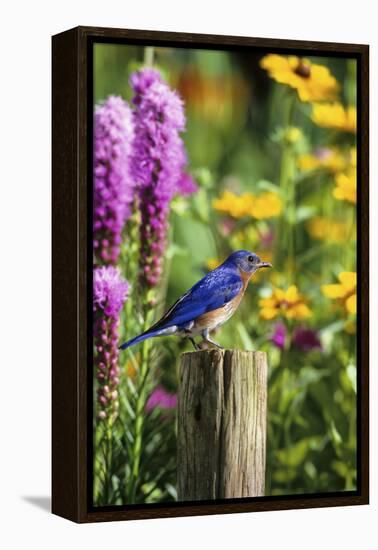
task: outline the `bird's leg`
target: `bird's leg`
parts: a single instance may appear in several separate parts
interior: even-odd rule
[[[200,350],[199,346],[196,343],[192,337],[188,336],[188,338],[191,342],[193,344],[194,348],[196,351]]]
[[[220,349],[224,349],[223,347],[211,339],[209,335],[209,329],[206,329],[201,332],[201,335],[204,341],[213,345]]]

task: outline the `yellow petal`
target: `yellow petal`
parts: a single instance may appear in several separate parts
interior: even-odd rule
[[[286,317],[292,319],[303,319],[308,317],[312,315],[311,311],[307,305],[302,303],[297,305],[290,308],[286,311]]]
[[[343,190],[341,188],[337,187],[335,188],[334,188],[332,193],[335,199],[336,198],[338,200],[343,200],[345,199],[345,195]]]
[[[275,288],[274,291],[274,296],[277,301],[283,301],[285,298],[285,291],[279,288]]]
[[[350,169],[348,173],[343,173],[337,174],[335,179],[336,183],[336,186],[333,192],[334,197],[339,200],[345,200],[354,204],[356,203],[357,197],[357,188],[356,171]]]
[[[284,71],[290,69],[290,64],[289,66],[288,58],[277,54],[268,54],[262,58],[260,62],[260,66],[264,69],[270,71]],[[298,63],[298,61],[295,62]]]
[[[319,160],[313,155],[308,154],[304,154],[299,157],[297,163],[300,170],[304,171],[308,170],[312,170],[320,166],[321,164]]]
[[[338,277],[340,281],[346,290],[351,290],[355,288],[357,283],[357,276],[356,272],[341,272]]]
[[[324,295],[328,297],[328,298],[335,299],[343,297],[345,294],[345,290],[341,284],[329,284],[327,285],[322,285],[321,289]]]
[[[295,285],[291,285],[287,290],[285,296],[287,302],[292,303],[297,301],[299,297],[297,288]]]
[[[266,320],[270,320],[276,317],[278,313],[278,312],[277,308],[271,308],[265,307],[267,308],[263,308],[260,313],[261,317]]]
[[[344,108],[342,104],[335,102],[333,103],[322,103],[314,104],[313,107],[312,119],[316,125],[328,128],[333,128],[344,131],[355,133],[356,131],[356,109],[353,107]]]
[[[347,299],[345,304],[346,306],[347,311],[352,314],[356,314],[357,308],[357,303],[356,294],[353,294]]]
[[[276,303],[277,303],[275,299],[271,297],[267,298],[264,298],[259,301],[259,303],[260,307],[267,308],[272,308],[276,307]]]

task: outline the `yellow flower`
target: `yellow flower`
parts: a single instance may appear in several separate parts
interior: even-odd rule
[[[342,272],[338,275],[339,283],[337,284],[328,284],[322,286],[322,291],[324,295],[331,299],[339,300],[343,305],[348,313],[355,314],[357,307],[357,299],[356,295],[357,277],[356,272]]]
[[[355,149],[351,150],[346,154],[335,148],[322,148],[317,150],[312,154],[306,154],[300,155],[297,162],[300,170],[305,171],[323,169],[332,173],[336,173],[346,169],[353,160],[355,153]]]
[[[214,270],[217,267],[221,264],[221,261],[219,259],[215,258],[209,258],[206,262],[206,268],[210,271]]]
[[[289,126],[285,131],[284,135],[284,139],[289,143],[291,144],[295,143],[300,140],[303,136],[301,129],[297,127]]]
[[[351,228],[349,224],[341,221],[336,221],[323,217],[317,217],[310,220],[307,224],[307,229],[310,235],[315,239],[338,243],[344,242],[348,239],[351,232]]]
[[[344,200],[356,204],[357,198],[357,175],[355,169],[352,169],[344,173],[337,174],[335,178],[336,186],[333,191],[333,196],[339,200]]]
[[[311,118],[315,124],[322,127],[335,129],[347,132],[356,133],[357,121],[357,117],[356,108],[352,106],[345,108],[342,104],[335,102],[336,103],[318,104],[314,104]]]
[[[291,285],[286,291],[280,288],[274,288],[270,297],[261,299],[259,302],[261,308],[260,315],[264,320],[270,320],[275,318],[280,315],[289,319],[303,319],[313,315],[306,303],[306,299],[301,295],[295,285]]]
[[[257,219],[265,219],[279,216],[282,211],[282,201],[280,197],[276,193],[272,192],[265,192],[255,198],[250,213],[251,216]]]
[[[248,216],[258,219],[265,219],[278,216],[282,210],[282,202],[280,198],[276,193],[270,192],[265,192],[255,197],[252,193],[244,193],[241,195],[237,195],[227,190],[218,198],[213,201],[213,206],[215,210],[225,213],[237,219]]]
[[[213,206],[215,210],[228,214],[235,218],[240,218],[246,216],[246,210],[251,207],[254,197],[249,193],[245,193],[239,196],[231,192],[226,190],[219,198],[213,201]]]
[[[295,56],[283,56],[275,54],[268,54],[261,59],[260,65],[263,69],[267,70],[270,77],[280,83],[288,85],[296,90],[301,101],[314,101],[331,100],[336,98],[339,86],[336,80],[332,75],[327,67],[311,63],[309,60],[300,58]]]

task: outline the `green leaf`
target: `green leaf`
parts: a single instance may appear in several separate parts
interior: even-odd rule
[[[296,470],[291,468],[286,468],[288,469],[277,469],[273,472],[273,476],[272,476],[275,481],[279,483],[286,483],[294,480],[296,476]]]
[[[202,167],[203,168],[199,168],[192,171],[192,174],[195,180],[199,185],[199,186],[204,188],[206,189],[210,189],[214,187],[213,177],[212,176],[211,172],[208,168]]]
[[[315,207],[305,206],[301,206],[296,209],[296,220],[298,223],[306,220],[313,217],[317,212],[317,210]]]
[[[356,377],[357,373],[356,370],[356,366],[352,364],[349,364],[346,369],[346,371],[348,378],[350,381],[354,392],[356,393],[357,391],[357,384]]]
[[[279,186],[267,180],[262,179],[258,181],[255,186],[258,191],[268,191],[276,193],[282,196],[284,194],[284,190]]]
[[[332,420],[330,424],[330,434],[333,441],[336,446],[339,446],[342,442],[342,438],[340,434],[335,425],[334,421]]]
[[[244,325],[240,322],[238,322],[236,326],[237,326],[237,330],[241,339],[243,347],[243,349],[249,350],[253,350],[256,348],[255,347]]]
[[[313,438],[305,438],[292,445],[288,448],[282,449],[276,451],[276,456],[279,462],[288,466],[292,467],[296,467],[300,465],[304,460],[306,458],[307,454],[319,438],[315,437]]]

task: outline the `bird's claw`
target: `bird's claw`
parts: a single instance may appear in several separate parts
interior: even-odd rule
[[[199,351],[200,349],[200,348],[196,342],[195,342],[193,338],[189,337],[189,339],[194,347],[195,351]]]

